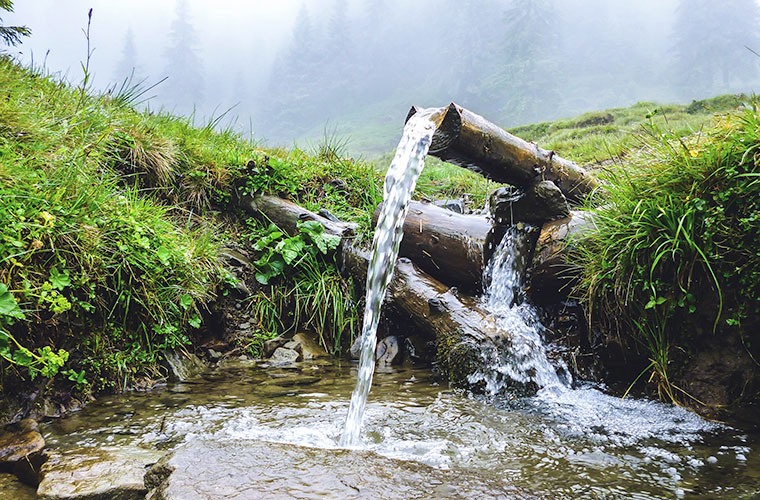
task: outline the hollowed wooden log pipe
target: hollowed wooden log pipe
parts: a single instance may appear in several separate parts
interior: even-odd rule
[[[440,108],[443,115],[435,114],[438,125],[428,153],[445,161],[476,172],[490,179],[519,187],[526,188],[542,180],[552,181],[561,189],[563,194],[571,201],[580,201],[597,187],[597,181],[587,172],[575,163],[558,156],[552,151],[548,151],[511,134],[480,116],[451,102],[447,108]],[[407,120],[422,109],[414,106],[407,116]]]

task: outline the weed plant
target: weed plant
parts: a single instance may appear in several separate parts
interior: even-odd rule
[[[583,278],[578,291],[586,300],[592,324],[602,325],[607,331],[617,332],[624,344],[631,344],[630,339],[644,350],[650,364],[645,370],[661,397],[677,401],[690,398],[673,380],[688,361],[692,346],[704,335],[739,335],[749,355],[757,359],[760,342],[757,333],[760,305],[760,118],[757,99],[753,99],[745,108],[715,117],[714,123],[700,132],[683,137],[672,127],[662,127],[653,118],[638,137],[641,142],[637,150],[626,152],[630,161],[604,172],[605,189],[600,208],[593,208],[595,229],[586,233],[573,248],[573,259],[582,271]]]

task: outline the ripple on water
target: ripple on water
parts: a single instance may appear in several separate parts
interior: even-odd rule
[[[681,490],[684,498],[750,498],[759,491],[756,470],[760,470],[757,435],[745,435],[727,427],[705,421],[683,409],[649,401],[613,397],[591,388],[560,391],[541,390],[535,397],[505,403],[433,387],[428,371],[403,369],[377,375],[367,410],[367,423],[360,448],[385,457],[417,462],[438,469],[465,472],[560,498],[676,498]],[[148,395],[123,395],[98,401],[77,414],[44,427],[46,440],[54,447],[115,445],[172,448],[183,442],[210,440],[232,449],[240,442],[267,441],[335,451],[338,445],[353,380],[338,366],[324,369],[321,381],[303,387],[295,386],[278,397],[256,389],[260,381],[272,378],[265,372],[245,375],[252,381],[230,373],[228,381],[194,385],[189,392],[157,391]]]

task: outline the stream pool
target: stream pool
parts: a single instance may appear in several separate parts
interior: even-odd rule
[[[589,387],[559,392],[543,392],[532,398],[490,400],[450,390],[435,383],[428,370],[409,368],[378,369],[366,410],[361,446],[345,452],[337,449],[356,376],[355,363],[325,361],[278,368],[243,360],[232,360],[198,379],[143,392],[101,398],[81,411],[41,427],[50,448],[135,446],[168,451],[183,443],[208,442],[219,450],[238,450],[242,443],[258,443],[258,455],[242,468],[266,470],[271,497],[322,498],[343,498],[340,488],[351,486],[359,498],[371,497],[344,478],[376,474],[375,493],[382,498],[464,498],[475,494],[484,498],[630,498],[641,499],[686,498],[748,499],[760,496],[760,436],[702,420],[686,410],[644,400],[621,400]],[[224,474],[225,463],[209,455],[202,468]],[[250,492],[233,498],[260,498],[232,474],[230,487]],[[266,443],[286,443],[304,448],[286,447]],[[288,481],[298,483],[298,488],[289,490]]]

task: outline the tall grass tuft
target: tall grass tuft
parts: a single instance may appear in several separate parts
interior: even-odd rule
[[[760,309],[760,194],[760,118],[756,98],[744,108],[716,118],[715,123],[704,131],[685,137],[652,122],[639,134],[640,148],[628,154],[630,161],[604,173],[606,192],[600,208],[593,208],[596,230],[584,235],[571,252],[584,276],[577,292],[586,300],[591,323],[618,335],[624,344],[636,343],[650,358],[651,379],[661,396],[676,400],[688,397],[674,382],[669,373],[681,369],[688,358],[689,347],[700,335],[727,335],[736,328],[752,356],[760,344],[755,330]]]

